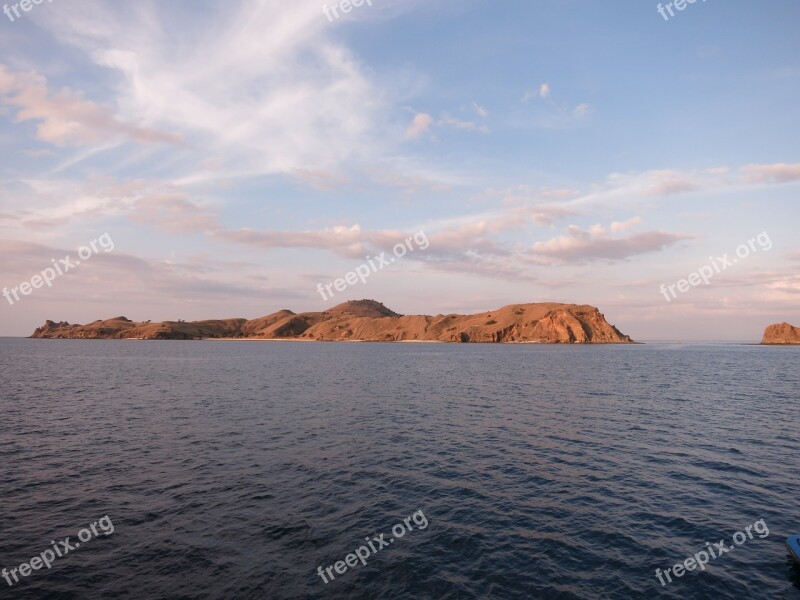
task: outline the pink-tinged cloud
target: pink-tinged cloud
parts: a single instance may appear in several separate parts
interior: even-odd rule
[[[298,169],[294,172],[294,176],[299,180],[318,190],[325,191],[330,191],[349,184],[350,180],[331,171],[320,169]]]
[[[185,193],[177,191],[157,193],[138,199],[134,205],[130,215],[132,221],[139,223],[152,225],[166,231],[174,233],[201,232],[210,232],[219,228],[217,216],[187,198]]]
[[[777,163],[773,164],[749,164],[741,168],[743,178],[746,183],[786,183],[800,180],[800,163]]]
[[[405,132],[405,139],[417,139],[427,132],[433,122],[433,118],[431,115],[424,113],[417,113],[408,127]]]
[[[637,216],[623,222],[613,222],[610,227],[611,233],[616,233],[624,231],[637,225],[642,222],[642,218]]]
[[[698,179],[695,174],[678,171],[670,169],[660,169],[646,172],[637,177],[641,190],[645,195],[653,197],[680,194],[698,190],[708,183]]]
[[[340,253],[345,255],[360,254],[363,248],[364,236],[358,224],[349,227],[341,226],[315,231],[296,231],[256,230],[249,228],[243,228],[236,230],[226,230],[214,232],[210,235],[220,240],[265,248],[301,248],[324,249]]]
[[[128,139],[141,143],[180,143],[181,137],[175,134],[162,132],[125,123],[116,118],[110,110],[98,104],[84,99],[81,93],[65,88],[49,94],[46,78],[36,73],[13,73],[4,65],[0,64],[0,104],[17,108],[16,122],[37,121],[36,139],[58,146],[74,146],[89,145],[119,139]]]
[[[532,254],[566,262],[618,261],[639,255],[662,250],[680,241],[688,238],[686,236],[656,231],[646,232],[625,237],[614,237],[608,234],[602,226],[596,225],[587,230],[571,225],[567,230],[567,235],[536,243],[531,248]]]

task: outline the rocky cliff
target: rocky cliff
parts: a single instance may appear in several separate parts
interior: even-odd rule
[[[188,322],[138,323],[122,317],[80,325],[48,321],[32,335],[36,338],[103,339],[193,339],[216,338],[253,339],[287,339],[329,341],[406,341],[475,342],[496,343],[507,342],[550,343],[631,343],[631,339],[606,321],[597,308],[587,305],[545,303],[509,305],[495,311],[469,315],[405,316],[394,312],[375,300],[363,300],[344,303],[322,312],[295,313],[286,309],[254,320],[235,319]]]
[[[783,323],[769,325],[765,330],[761,343],[770,345],[779,344],[800,344],[800,328],[793,326],[785,322]]]

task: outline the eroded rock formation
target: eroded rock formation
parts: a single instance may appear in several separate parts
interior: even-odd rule
[[[770,345],[783,344],[800,344],[800,328],[793,326],[785,322],[783,323],[769,325],[766,329],[761,343]]]

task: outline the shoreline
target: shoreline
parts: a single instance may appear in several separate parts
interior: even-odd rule
[[[82,338],[18,336],[0,336],[5,339],[75,340],[94,341],[152,341],[156,342],[171,341],[189,342],[194,341],[225,342],[287,342],[310,343],[353,343],[420,344],[471,345],[530,345],[553,346],[618,346],[663,344],[672,345],[725,345],[767,347],[800,347],[800,343],[770,343],[720,340],[700,341],[692,340],[688,341],[672,340],[617,342],[552,342],[530,341],[490,342],[454,342],[438,340],[390,340],[340,339],[334,340],[293,338],[220,338],[167,339],[145,338],[138,337],[126,338],[101,337],[95,338]]]
[[[340,343],[377,343],[400,344],[404,343],[417,344],[477,345],[533,345],[566,346],[617,345],[633,345],[642,344],[642,342],[600,342],[578,343],[549,342],[533,341],[493,342],[451,342],[439,340],[385,340],[349,339],[336,340],[289,338],[199,338],[194,340],[171,340],[175,341],[217,341],[240,342],[283,342]],[[152,341],[165,341],[163,340],[148,340]]]

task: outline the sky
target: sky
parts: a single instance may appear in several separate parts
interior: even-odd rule
[[[372,298],[403,314],[479,313],[510,304],[548,301],[595,305],[615,325],[636,340],[759,340],[767,324],[786,321],[800,327],[800,197],[800,35],[800,4],[794,0],[701,0],[678,9],[646,0],[373,0],[356,5],[310,0],[152,1],[44,0],[38,4],[6,3],[0,18],[0,288],[0,336],[28,336],[48,319],[79,324],[122,315],[137,321],[264,316],[279,310],[318,311],[348,300]],[[357,283],[324,288],[363,265],[373,265]]]

